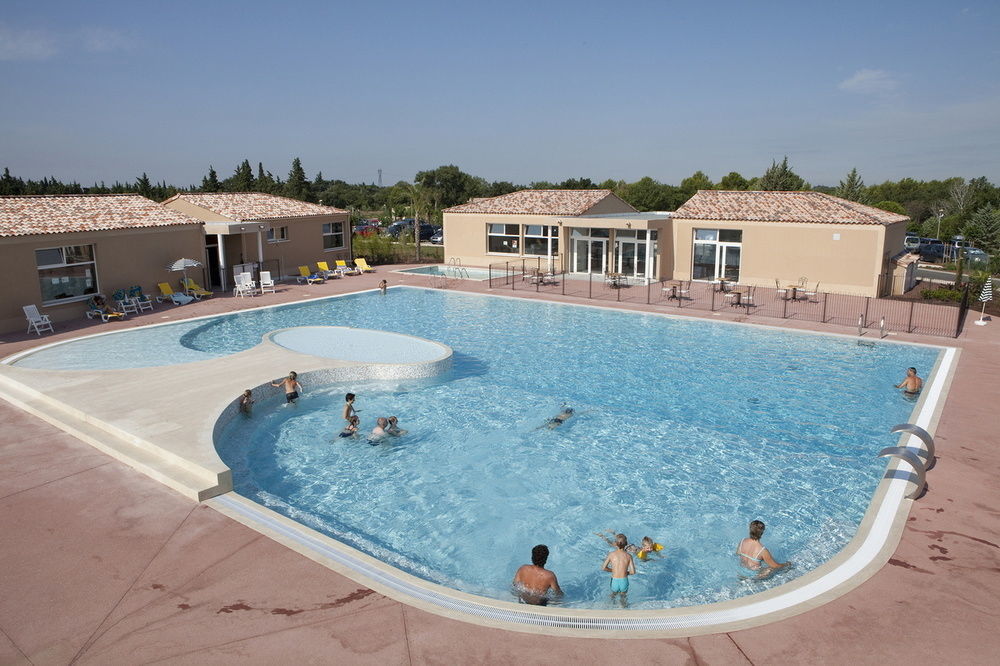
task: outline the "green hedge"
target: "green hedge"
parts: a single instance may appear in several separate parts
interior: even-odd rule
[[[378,235],[370,236],[354,236],[352,240],[354,257],[364,257],[371,264],[416,263],[416,246],[411,243],[395,243],[389,237]],[[444,251],[443,246],[438,245],[420,244],[420,262],[433,263],[442,263],[444,259]]]
[[[922,298],[926,299],[953,302],[961,302],[962,298],[962,291],[950,288],[939,288],[935,289],[926,289],[921,294]]]

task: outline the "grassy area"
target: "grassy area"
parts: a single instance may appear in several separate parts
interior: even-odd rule
[[[353,236],[353,250],[355,256],[364,257],[371,263],[380,264],[409,263],[417,263],[415,243],[396,242],[386,236]],[[444,246],[426,244],[422,243],[420,247],[420,263],[442,263],[444,259]]]

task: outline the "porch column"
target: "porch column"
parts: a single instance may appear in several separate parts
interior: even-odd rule
[[[257,240],[258,258],[258,262],[262,264],[264,260],[263,246],[262,237],[262,232],[259,227],[257,234]]]
[[[224,291],[227,290],[226,270],[225,251],[224,243],[225,235],[221,234],[216,234],[217,238],[217,250],[219,263],[220,279],[220,283],[221,287]]]

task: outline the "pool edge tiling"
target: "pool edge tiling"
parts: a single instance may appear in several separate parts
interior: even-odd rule
[[[550,608],[527,612],[524,607],[450,591],[442,596],[437,586],[421,581],[419,596],[400,592],[372,577],[372,571],[344,570],[343,565],[331,567],[390,596],[440,614],[488,625],[523,631],[595,636],[638,637],[699,634],[757,625],[804,611],[843,593],[859,584],[882,565],[894,548],[910,504],[901,497],[908,482],[901,479],[882,479],[875,497],[897,502],[895,509],[882,513],[883,501],[876,512],[873,505],[866,514],[858,534],[848,547],[829,564],[835,568],[864,549],[863,562],[854,562],[851,575],[825,581],[826,589],[813,596],[796,600],[793,605],[784,605],[775,599],[814,584],[820,577],[832,574],[823,567],[797,580],[758,595],[703,607],[698,619],[685,623],[678,620],[681,610],[608,612]],[[945,353],[940,355],[932,387],[920,398],[918,424],[932,432],[957,358],[957,349],[944,347]],[[287,533],[280,540],[317,561],[330,558],[319,551],[310,552],[303,545],[312,531],[295,524],[297,534]],[[237,510],[238,499],[221,496],[210,504],[230,515]],[[863,528],[875,523],[882,532],[882,543],[869,543],[872,532],[868,529],[863,543],[859,542]],[[471,608],[476,606],[494,610],[478,610],[473,616],[457,609],[454,597],[469,602]],[[248,518],[242,521],[265,533],[273,535],[275,528]],[[757,606],[758,614],[737,613],[738,609]],[[448,600],[444,605],[436,605],[427,600],[441,596]],[[355,556],[364,554],[339,544],[342,549]],[[377,572],[381,562],[367,562]],[[898,463],[890,463],[889,472],[898,467]],[[911,436],[903,435],[900,441],[907,442]],[[388,567],[390,573],[402,573]],[[233,357],[223,357],[220,363]],[[24,370],[30,374],[40,371]],[[659,316],[677,316],[653,313]]]

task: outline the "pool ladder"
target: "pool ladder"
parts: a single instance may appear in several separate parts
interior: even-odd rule
[[[879,452],[878,457],[893,457],[901,459],[911,467],[916,477],[915,481],[916,487],[906,498],[915,499],[922,494],[926,486],[926,471],[934,466],[935,456],[935,448],[933,438],[926,430],[913,424],[896,424],[889,433],[903,432],[916,437],[922,441],[926,450],[914,447],[888,447]]]

